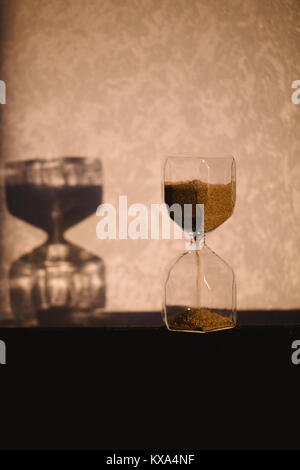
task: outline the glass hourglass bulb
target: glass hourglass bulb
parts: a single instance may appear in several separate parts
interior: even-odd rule
[[[200,332],[221,330],[234,327],[236,323],[236,285],[233,271],[230,266],[211,250],[207,246],[205,242],[205,233],[212,231],[224,222],[232,215],[235,203],[236,188],[235,183],[235,162],[232,157],[216,158],[186,157],[169,157],[166,161],[164,169],[164,198],[169,210],[170,217],[174,220],[173,213],[170,209],[173,204],[179,204],[183,213],[182,222],[186,209],[185,204],[191,204],[192,208],[188,230],[185,224],[181,227],[189,232],[190,246],[171,266],[168,271],[165,285],[163,314],[165,323],[170,330]],[[197,230],[196,209],[196,204],[203,204],[204,214],[203,230]]]

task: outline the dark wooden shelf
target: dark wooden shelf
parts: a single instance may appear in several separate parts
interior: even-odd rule
[[[118,311],[104,311],[97,317],[91,318],[82,325],[64,324],[59,325],[54,323],[50,327],[76,327],[105,328],[157,328],[164,327],[161,311],[122,312]],[[300,326],[300,310],[240,310],[237,314],[237,319],[238,327],[261,327],[280,326],[295,327]],[[0,328],[12,328],[17,326],[13,318],[5,317],[1,317],[0,313]]]

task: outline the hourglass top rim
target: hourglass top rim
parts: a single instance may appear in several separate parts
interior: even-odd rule
[[[95,157],[71,156],[61,156],[63,157],[43,158],[22,159],[7,161],[3,165],[8,168],[10,167],[34,164],[41,164],[45,165],[65,162],[74,164],[91,163],[96,162],[101,165],[101,161],[99,158]]]
[[[209,161],[213,161],[215,162],[220,161],[224,162],[225,161],[231,162],[235,162],[235,158],[233,155],[217,156],[209,156],[209,157],[198,155],[200,156],[194,155],[170,155],[166,157],[165,161],[172,160],[196,160]]]
[[[97,186],[102,184],[102,165],[100,159],[88,157],[60,157],[49,159],[38,159],[9,161],[5,163],[4,168],[5,186],[27,185],[57,187],[60,186]]]

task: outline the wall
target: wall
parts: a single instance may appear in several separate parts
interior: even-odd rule
[[[5,7],[2,78],[7,82],[7,103],[3,110],[3,153],[5,160],[12,160],[61,155],[85,155],[101,157],[104,168],[104,202],[116,203],[119,194],[127,194],[129,201],[148,204],[161,201],[161,168],[163,159],[169,154],[214,155],[235,154],[237,162],[237,204],[233,217],[208,237],[208,244],[235,269],[238,286],[238,305],[239,309],[260,308],[300,308],[300,214],[300,105],[291,104],[291,82],[300,78],[300,2],[296,0],[211,0],[11,0],[2,3]],[[112,310],[160,309],[162,284],[166,266],[183,248],[183,241],[99,241],[95,234],[97,216],[93,216],[68,232],[69,239],[103,257],[107,268],[108,298],[107,309]],[[44,240],[43,233],[5,213],[4,242],[6,265]]]

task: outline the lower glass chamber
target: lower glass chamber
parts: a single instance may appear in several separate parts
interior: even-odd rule
[[[205,332],[233,328],[236,323],[236,285],[233,271],[225,262],[205,245],[198,250],[193,250],[185,252],[177,259],[168,272],[165,288],[164,319],[167,326],[170,330],[176,330],[200,332]]]

